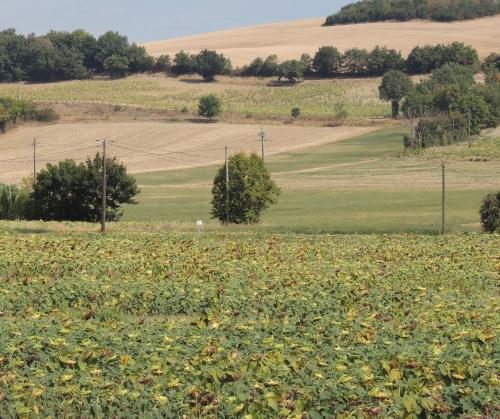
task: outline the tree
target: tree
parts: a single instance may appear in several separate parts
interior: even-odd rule
[[[279,65],[278,63],[278,59],[276,55],[269,55],[264,61],[261,70],[261,74],[259,74],[263,77],[272,77],[277,76],[278,72]]]
[[[109,31],[99,37],[97,41],[95,59],[98,73],[99,72],[106,70],[105,64],[106,60],[112,56],[116,56],[127,57],[127,52],[129,47],[129,43],[127,37],[121,35],[117,32]]]
[[[499,192],[490,194],[485,197],[482,203],[480,210],[481,223],[485,231],[492,233],[496,231],[500,231],[500,190]]]
[[[297,107],[295,107],[291,110],[291,114],[292,118],[297,119],[301,116],[301,109]]]
[[[294,60],[288,60],[281,63],[278,69],[278,76],[280,80],[283,78],[287,79],[289,82],[294,83],[303,79],[304,75],[305,69],[303,65],[300,61]]]
[[[126,77],[129,67],[129,62],[127,58],[123,56],[116,55],[112,55],[105,60],[104,65],[105,69],[112,78],[121,78]]]
[[[152,71],[155,65],[155,60],[152,56],[148,55],[145,48],[132,44],[127,50],[126,55],[127,60],[128,58],[128,70],[132,73],[142,73]]]
[[[368,64],[370,53],[365,49],[353,48],[345,51],[343,61],[344,61],[343,65],[345,73],[352,75],[363,75],[368,73]]]
[[[408,76],[400,71],[395,70],[391,70],[383,76],[382,83],[379,87],[379,95],[382,100],[391,101],[392,105],[392,117],[397,118],[399,114],[399,102],[412,90],[412,83]]]
[[[214,94],[210,94],[200,98],[198,109],[198,114],[211,120],[222,112],[222,103],[220,99]]]
[[[368,57],[367,69],[369,74],[374,75],[381,75],[385,74],[388,70],[403,70],[405,67],[405,61],[399,52],[393,49],[389,49],[385,47],[376,46],[370,53]]]
[[[175,55],[174,60],[173,72],[178,75],[190,74],[194,72],[196,68],[195,59],[192,55],[187,53],[182,50]]]
[[[207,81],[213,81],[217,75],[229,74],[231,66],[229,61],[221,54],[219,54],[215,51],[203,50],[196,56],[195,61],[196,71]]]
[[[319,49],[316,53],[313,60],[313,67],[316,72],[320,75],[324,77],[331,77],[335,75],[340,74],[342,67],[342,54],[338,50],[338,49],[331,46],[324,46]]]
[[[102,183],[102,158],[98,153],[93,159],[89,159],[84,163],[77,164],[72,160],[66,160],[54,165],[48,164],[46,168],[38,173],[30,197],[32,212],[29,218],[47,220],[57,220],[98,222],[101,217]],[[106,218],[110,221],[118,220],[122,216],[121,204],[135,204],[134,198],[139,191],[134,178],[127,174],[125,166],[112,157],[106,160],[107,166],[107,211]]]
[[[160,55],[156,60],[153,71],[158,72],[169,72],[172,68],[172,61],[169,55]]]
[[[229,197],[226,193],[226,169],[225,165],[220,168],[214,180],[212,191],[212,217],[218,219],[222,222],[228,221],[235,224],[254,224],[259,222],[261,213],[271,205],[277,203],[280,190],[274,182],[264,164],[263,159],[254,153],[248,155],[244,153],[239,153],[230,157],[228,162],[229,180]]]

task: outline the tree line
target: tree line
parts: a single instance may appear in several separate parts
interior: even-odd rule
[[[359,23],[385,21],[389,20],[406,21],[413,19],[426,19],[444,22],[457,21],[495,15],[500,13],[500,0],[442,0],[438,1],[432,0],[363,0],[343,6],[338,13],[328,16],[325,22],[325,26]]]
[[[129,43],[127,37],[115,32],[108,32],[97,38],[81,29],[73,32],[58,32],[52,31],[45,35],[41,36],[30,35],[26,36],[18,34],[13,28],[0,32],[0,81],[7,82],[27,81],[32,82],[43,82],[91,78],[97,74],[109,74],[114,77],[120,77],[130,73],[135,73],[153,70],[157,61],[147,53],[145,48]]]
[[[299,60],[289,60],[280,64],[276,55],[271,55],[265,59],[257,58],[248,65],[236,71],[236,74],[245,77],[251,76],[260,77],[274,77],[283,78],[294,81],[310,76],[326,78],[347,76],[352,77],[361,77],[380,76],[391,70],[397,70],[412,74],[425,74],[447,63],[455,63],[471,67],[476,71],[480,69],[480,61],[477,51],[473,48],[462,43],[456,42],[448,45],[418,46],[413,49],[406,59],[396,50],[378,46],[369,51],[365,49],[354,48],[347,50],[343,53],[333,46],[322,46],[312,57],[304,53]]]
[[[208,81],[213,81],[217,75],[276,77],[294,82],[310,76],[323,77],[351,76],[355,77],[380,76],[391,70],[399,70],[414,74],[428,73],[446,63],[453,62],[478,68],[480,64],[477,52],[474,48],[457,42],[447,45],[415,47],[406,59],[396,50],[378,46],[371,50],[353,48],[342,53],[334,46],[323,46],[312,56],[304,53],[299,59],[280,62],[275,54],[264,59],[257,58],[242,68],[233,69],[230,59],[215,51],[204,50],[195,55],[181,50],[172,58],[166,54],[155,58],[149,55],[144,48],[128,41],[127,37],[115,32],[107,32],[97,38],[81,29],[71,32],[51,32],[42,36],[17,34],[13,28],[0,32],[0,82],[15,82],[19,81],[44,82],[91,78],[96,75],[106,74],[115,78],[124,77],[130,74],[146,72],[163,72],[174,75],[198,74]]]

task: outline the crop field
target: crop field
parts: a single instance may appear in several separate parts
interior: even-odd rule
[[[292,107],[300,106],[304,118],[334,119],[339,112],[346,111],[349,118],[383,117],[390,114],[390,106],[385,102],[381,102],[378,97],[379,78],[308,81],[293,86],[287,85],[268,85],[269,80],[247,79],[220,77],[216,83],[204,83],[200,79],[191,77],[169,78],[162,76],[136,76],[121,80],[90,80],[40,84],[0,84],[0,96],[7,96],[29,100],[47,102],[97,103],[138,106],[146,108],[165,109],[180,113],[184,110],[191,114],[196,113],[199,99],[203,94],[216,93],[223,101],[224,118],[230,119],[231,115],[247,117],[289,117]]]
[[[498,351],[497,329],[499,322],[498,289],[500,236],[477,234],[442,237],[418,236],[286,236],[263,234],[212,234],[199,237],[191,234],[118,234],[105,237],[89,234],[15,234],[3,231],[0,235],[0,417],[9,417],[199,417],[311,417],[397,417],[438,416],[494,417],[499,408]]]
[[[323,27],[324,18],[314,19],[296,20],[208,33],[145,44],[148,52],[155,55],[164,54],[172,55],[182,50],[196,53],[208,47],[217,50],[231,59],[234,65],[240,66],[247,64],[254,58],[276,54],[282,60],[299,58],[303,53],[314,54],[320,46],[331,45],[342,51],[354,47],[371,49],[377,45],[390,47],[407,54],[417,45],[442,43],[463,42],[477,49],[481,57],[498,51],[498,40],[500,36],[500,16],[496,16],[474,20],[449,23],[422,21],[398,22],[383,22]]]
[[[32,139],[37,138],[37,154],[38,170],[50,163],[55,163],[66,158],[70,158],[81,161],[94,156],[101,146],[96,141],[105,137],[108,141],[108,150],[109,154],[120,159],[131,173],[204,166],[223,163],[224,159],[224,147],[229,146],[233,153],[239,150],[252,151],[260,151],[260,144],[258,140],[259,126],[249,124],[173,123],[163,121],[141,122],[110,123],[106,122],[61,123],[41,126],[21,127],[0,136],[0,181],[18,183],[32,173],[33,161]],[[317,127],[270,125],[264,129],[271,144],[267,147],[269,156],[285,152],[301,151],[311,146],[331,143],[373,131],[374,127]]]
[[[449,232],[473,231],[480,229],[478,212],[483,196],[500,189],[500,143],[498,138],[481,138],[474,141],[471,148],[464,144],[445,148],[439,147],[430,149],[423,155],[403,155],[402,137],[406,129],[397,128],[381,130],[358,137],[272,156],[265,162],[282,191],[278,204],[265,212],[260,226],[242,227],[277,232],[383,233],[404,232],[435,233],[439,231],[441,212],[441,162],[446,161],[447,185],[447,228]],[[219,229],[218,223],[210,220],[211,185],[218,165],[178,170],[139,174],[135,175],[142,190],[138,198],[140,204],[125,208],[124,220],[131,222],[171,222],[174,229],[185,228],[193,230],[197,220],[204,220],[208,229]]]

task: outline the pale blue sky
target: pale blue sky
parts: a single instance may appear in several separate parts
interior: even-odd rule
[[[30,33],[43,34],[50,30],[73,30],[81,27],[96,35],[100,34],[108,30],[116,30],[128,36],[130,40],[137,42],[151,41],[229,28],[294,19],[317,17],[324,17],[336,11],[342,6],[351,2],[350,0],[174,0],[12,0],[0,0],[0,30],[12,27],[25,34]]]

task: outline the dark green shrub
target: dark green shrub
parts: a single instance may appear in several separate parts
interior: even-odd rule
[[[297,107],[295,107],[291,110],[291,114],[292,118],[297,119],[301,116],[301,109]]]
[[[214,94],[210,94],[200,98],[198,109],[198,114],[201,116],[211,119],[211,120],[222,112],[222,103],[220,99]]]
[[[480,209],[480,213],[481,223],[485,231],[492,233],[496,231],[500,232],[500,190],[499,192],[490,194],[486,196],[483,200],[482,205]]]
[[[29,202],[29,196],[27,191],[15,185],[8,185],[0,184],[0,219],[7,220],[13,220],[26,219],[27,217]]]
[[[54,109],[50,108],[41,108],[39,109],[35,109],[33,113],[33,119],[39,122],[51,122],[55,121],[59,119],[59,116]]]

